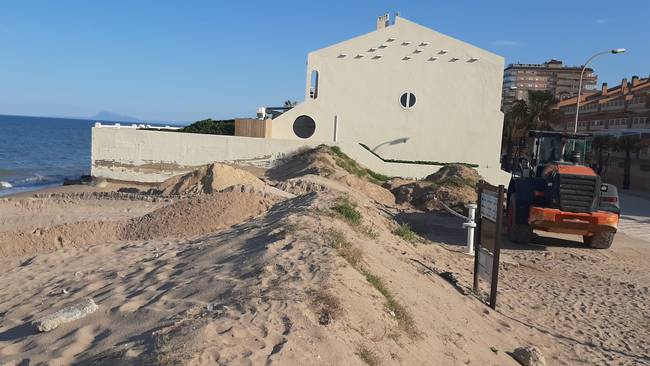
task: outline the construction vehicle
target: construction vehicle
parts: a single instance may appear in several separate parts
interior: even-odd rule
[[[611,246],[617,229],[620,213],[618,194],[616,187],[610,184],[604,184],[594,170],[585,164],[584,160],[590,147],[591,135],[587,134],[546,131],[529,131],[531,156],[529,160],[519,158],[507,190],[507,233],[510,240],[517,243],[528,243],[532,238],[534,229],[551,232],[582,235],[584,244],[594,248],[605,249]]]

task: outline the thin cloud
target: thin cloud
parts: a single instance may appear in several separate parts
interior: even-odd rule
[[[599,18],[595,20],[595,23],[600,25],[608,23],[609,20],[606,18]]]
[[[493,44],[496,46],[511,46],[515,47],[520,45],[520,43],[519,41],[509,40],[498,40],[493,42]]]

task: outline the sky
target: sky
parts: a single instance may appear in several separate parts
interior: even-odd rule
[[[613,85],[633,75],[647,77],[650,73],[650,30],[645,19],[650,11],[650,0],[604,1],[455,0],[397,1],[368,0],[286,1],[120,1],[44,1],[0,0],[0,114],[67,117],[84,117],[107,111],[147,120],[192,121],[207,118],[220,119],[253,116],[258,106],[277,106],[288,100],[304,100],[306,53],[375,30],[377,15],[398,12],[407,19],[503,56],[507,63],[541,63],[553,57],[571,65],[582,65],[594,52],[622,47],[628,50],[625,54],[600,57],[591,64],[601,81]]]

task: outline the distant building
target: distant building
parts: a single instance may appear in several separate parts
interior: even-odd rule
[[[595,134],[607,134],[616,136],[629,135],[637,135],[642,138],[644,146],[638,154],[634,154],[634,160],[632,165],[631,178],[633,187],[650,190],[650,77],[641,79],[637,76],[633,76],[630,83],[625,77],[620,84],[609,89],[607,83],[603,83],[600,91],[586,96],[581,96],[578,126],[578,132],[589,132]],[[559,128],[573,131],[575,124],[575,117],[577,97],[573,97],[559,102],[557,106],[564,116]],[[609,171],[608,178],[615,183],[622,181],[622,153],[614,153],[608,167]]]
[[[556,100],[563,100],[577,95],[579,86],[579,82],[582,66],[577,66],[571,67],[563,65],[562,61],[556,60],[551,60],[542,64],[510,64],[504,71],[504,76],[502,96],[502,109],[504,112],[509,110],[515,100],[527,100],[528,95],[528,91],[549,91],[555,96]],[[583,77],[583,93],[588,94],[595,91],[597,83],[597,76],[591,68],[587,68]]]

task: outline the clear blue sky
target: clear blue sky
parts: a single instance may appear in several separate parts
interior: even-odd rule
[[[554,57],[570,64],[580,64],[595,51],[618,47],[628,48],[627,54],[601,57],[593,65],[602,80],[613,84],[634,74],[646,77],[650,74],[650,29],[647,24],[650,5],[648,0],[615,1],[595,0],[586,1],[470,0],[442,1],[333,1],[44,1],[0,0],[0,114],[55,116],[89,116],[103,110],[147,119],[189,121],[208,117],[221,118],[253,115],[258,106],[279,104],[286,99],[302,100],[304,91],[306,53],[373,30],[377,16],[385,12],[400,11],[405,18],[504,56],[507,62],[538,63]]]

